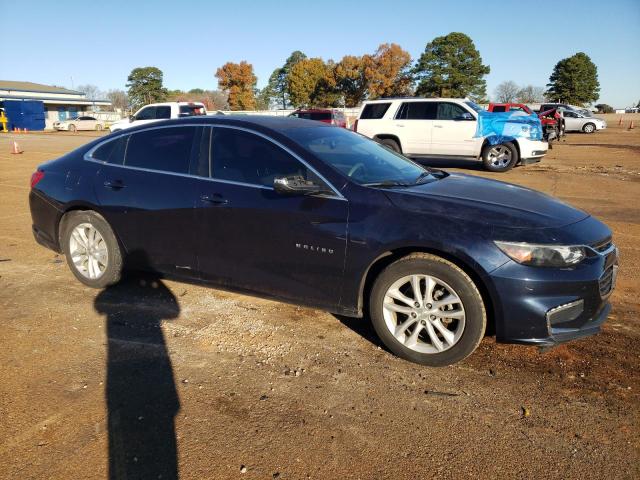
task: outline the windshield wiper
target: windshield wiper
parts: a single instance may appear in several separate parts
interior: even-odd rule
[[[419,184],[421,181],[422,180],[428,176],[432,175],[432,172],[428,170],[426,170],[423,172],[415,179],[414,184]]]
[[[379,182],[374,182],[362,184],[364,186],[371,187],[386,188],[401,187],[405,187],[409,186],[408,184],[393,180],[387,180]]]

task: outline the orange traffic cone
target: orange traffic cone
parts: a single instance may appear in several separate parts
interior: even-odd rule
[[[629,129],[630,130],[635,128],[634,123],[634,122],[635,121],[631,120],[629,126],[628,130]]]
[[[22,154],[23,152],[16,141],[14,141],[13,144],[12,154]]]

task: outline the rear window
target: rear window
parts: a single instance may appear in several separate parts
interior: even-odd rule
[[[182,117],[205,115],[205,111],[203,106],[195,105],[181,105],[179,108],[179,116]]]
[[[331,120],[332,116],[331,112],[298,112],[294,115],[299,118],[311,120],[320,121]]]
[[[506,106],[493,106],[492,112],[506,112]]]
[[[391,104],[392,103],[372,103],[366,105],[363,110],[360,116],[360,119],[381,119],[385,114]]]
[[[132,134],[127,147],[125,165],[135,167],[185,174],[189,173],[189,168],[192,146],[196,127],[172,127],[154,129]]]
[[[417,120],[432,120],[436,119],[437,106],[437,102],[404,102],[400,108],[396,116],[396,119]]]
[[[125,149],[128,136],[123,135],[113,140],[107,142],[98,147],[92,154],[91,158],[108,163],[121,165],[123,162]]]

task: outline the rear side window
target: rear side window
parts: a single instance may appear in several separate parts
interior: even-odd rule
[[[203,106],[195,105],[181,105],[179,108],[179,117],[185,117],[201,115],[205,115],[205,111]]]
[[[318,121],[322,121],[331,120],[332,118],[331,112],[298,112],[296,116],[299,118]]]
[[[360,119],[381,119],[385,114],[391,104],[392,103],[373,103],[365,105],[365,106],[360,116]]]
[[[437,102],[406,102],[401,105],[395,119],[418,120],[432,120],[436,119],[437,106]]]
[[[170,119],[171,117],[171,107],[169,106],[158,106],[160,107],[156,107],[155,118],[158,119]]]
[[[467,113],[467,111],[457,104],[445,102],[438,102],[438,120],[453,120],[456,118],[460,117],[463,113]]]
[[[302,175],[307,180],[307,168],[286,151],[269,141],[255,134],[239,130],[224,128],[215,128],[212,140],[212,177],[217,179],[271,187],[276,176]]]
[[[125,166],[136,167],[185,174],[189,173],[190,158],[196,127],[171,127],[169,128],[159,128],[132,134],[129,140],[126,151]]]
[[[91,155],[93,159],[112,164],[122,165],[124,159],[124,155],[128,138],[125,134],[115,139],[107,142],[98,147]]]
[[[492,110],[494,112],[504,112],[506,111],[506,107],[504,106],[494,106]]]

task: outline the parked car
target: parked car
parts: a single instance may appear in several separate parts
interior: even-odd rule
[[[104,122],[93,117],[89,116],[80,116],[73,119],[53,122],[53,127],[55,130],[62,131],[70,131],[72,132],[84,130],[96,130],[101,131],[104,127]]]
[[[476,349],[489,325],[499,341],[549,346],[598,332],[610,310],[608,299],[614,287],[618,256],[608,227],[586,213],[533,190],[479,177],[428,169],[363,136],[316,122],[289,118],[212,116],[174,120],[130,129],[101,138],[39,167],[32,177],[29,197],[34,237],[39,243],[65,255],[73,275],[86,286],[102,288],[119,281],[123,267],[145,269],[172,276],[322,309],[341,315],[370,318],[383,343],[395,354],[418,363],[439,366],[460,361]]]
[[[380,142],[395,151],[415,159],[442,158],[471,158],[481,160],[485,169],[496,172],[504,172],[516,165],[537,162],[545,155],[549,145],[543,141],[522,137],[492,145],[488,138],[476,135],[478,113],[485,110],[467,99],[438,99],[402,98],[400,99],[384,99],[365,102],[354,127],[355,131]]]
[[[540,111],[537,115],[541,122],[543,130],[543,138],[549,143],[549,149],[551,149],[552,141],[558,139],[563,136],[565,131],[563,125],[562,116],[557,111],[557,109],[551,109],[546,111]],[[511,112],[516,111],[525,113],[531,115],[535,113],[527,105],[519,103],[489,103],[487,110],[490,112]]]
[[[556,109],[560,111],[564,111],[567,110],[576,112],[581,114],[586,117],[592,117],[593,113],[588,109],[568,104],[558,103],[547,103],[541,105],[539,112],[542,112],[547,110]]]
[[[343,128],[347,128],[347,123],[343,111],[332,109],[299,109],[290,114],[290,116],[310,120],[318,121],[338,126]]]
[[[605,129],[607,125],[605,120],[594,117],[590,117],[574,111],[568,110],[563,110],[562,114],[564,121],[566,131],[580,131],[586,133],[593,133],[597,130]]]
[[[163,120],[195,116],[208,115],[204,104],[197,102],[167,102],[147,105],[138,110],[135,114],[126,119],[115,122],[110,126],[110,131],[114,132],[137,126],[143,125]]]

